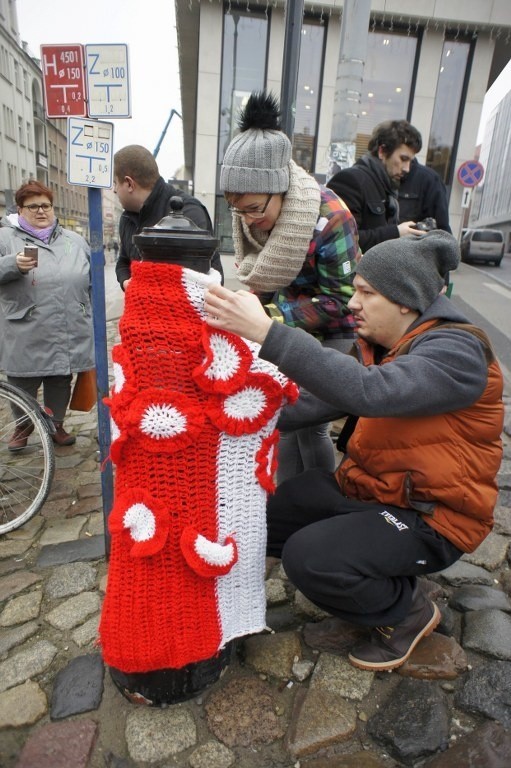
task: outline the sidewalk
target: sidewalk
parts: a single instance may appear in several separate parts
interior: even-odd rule
[[[104,667],[96,642],[100,605],[107,584],[95,409],[89,414],[73,413],[66,422],[79,435],[75,447],[57,449],[57,470],[51,495],[41,514],[19,530],[0,538],[0,767],[5,768],[348,768],[385,768],[426,765],[435,768],[508,767],[511,748],[511,575],[509,569],[511,524],[511,402],[508,397],[504,460],[499,477],[500,493],[495,530],[476,552],[424,583],[441,608],[443,620],[437,632],[422,642],[400,672],[375,674],[356,670],[347,662],[347,650],[362,631],[322,613],[302,597],[286,579],[279,561],[267,561],[267,623],[274,631],[244,639],[223,678],[196,699],[162,709],[133,705],[118,692]],[[117,340],[116,310],[123,298],[111,294],[108,325],[109,347]],[[224,261],[228,281],[232,280],[229,263]]]

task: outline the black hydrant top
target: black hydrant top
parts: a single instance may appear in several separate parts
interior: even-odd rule
[[[154,226],[143,228],[140,234],[135,235],[133,239],[141,254],[142,261],[162,262],[179,265],[203,273],[209,272],[212,256],[219,243],[218,239],[212,236],[207,230],[201,229],[192,221],[182,214],[183,198],[174,195],[170,200],[171,211]]]

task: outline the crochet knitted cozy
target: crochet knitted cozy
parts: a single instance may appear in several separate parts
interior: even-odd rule
[[[111,457],[116,466],[114,503],[109,519],[111,546],[107,588],[100,624],[100,639],[105,662],[127,673],[174,668],[211,658],[233,638],[265,629],[264,565],[266,538],[265,512],[267,493],[273,490],[278,434],[275,427],[280,407],[295,398],[298,389],[271,364],[257,358],[258,346],[237,336],[210,328],[203,320],[203,299],[206,286],[220,280],[214,269],[207,276],[175,265],[134,261],[120,329],[121,343],[113,348],[114,383],[110,399],[112,434]]]

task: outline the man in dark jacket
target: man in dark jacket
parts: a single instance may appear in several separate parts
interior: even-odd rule
[[[402,179],[399,186],[399,223],[410,221],[419,222],[432,217],[436,223],[436,228],[452,233],[449,223],[448,205],[445,186],[441,178],[431,167],[420,164],[415,157],[411,162],[409,171]]]
[[[200,201],[168,183],[161,177],[155,160],[149,150],[139,145],[128,145],[114,154],[114,190],[125,210],[121,217],[119,226],[120,246],[119,256],[116,262],[116,275],[121,288],[125,291],[131,276],[131,260],[140,260],[140,253],[132,237],[144,228],[153,226],[170,212],[170,197],[178,196],[183,199],[182,213],[200,228],[212,233],[212,224],[207,209]],[[223,279],[223,272],[219,255],[216,250],[212,259],[212,267],[219,271]]]
[[[331,178],[327,184],[346,204],[357,221],[359,236],[359,242],[362,252],[381,242],[411,234],[418,235],[418,230],[414,229],[415,219],[399,223],[398,187],[403,175],[409,172],[410,165],[416,154],[421,149],[422,141],[420,133],[407,120],[394,120],[379,124],[374,130],[368,145],[369,152],[357,161],[354,166],[340,171]]]

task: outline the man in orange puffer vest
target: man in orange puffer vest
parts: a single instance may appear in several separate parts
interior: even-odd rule
[[[210,325],[238,333],[261,344],[260,354],[305,389],[293,411],[284,410],[278,425],[285,430],[333,420],[347,414],[357,418],[342,461],[335,474],[312,469],[280,485],[268,504],[268,554],[281,557],[288,577],[311,601],[337,617],[372,628],[370,639],[355,646],[348,655],[352,665],[369,670],[392,670],[406,661],[419,641],[434,630],[441,618],[438,607],[421,591],[417,577],[442,570],[478,546],[492,528],[497,492],[496,476],[502,459],[503,378],[488,339],[441,292],[446,272],[457,267],[460,253],[454,236],[437,229],[420,237],[386,241],[368,250],[359,262],[354,280],[355,293],[348,305],[356,320],[358,337],[352,357],[323,347],[308,334],[271,321],[251,295],[214,288],[207,293],[205,307]]]

